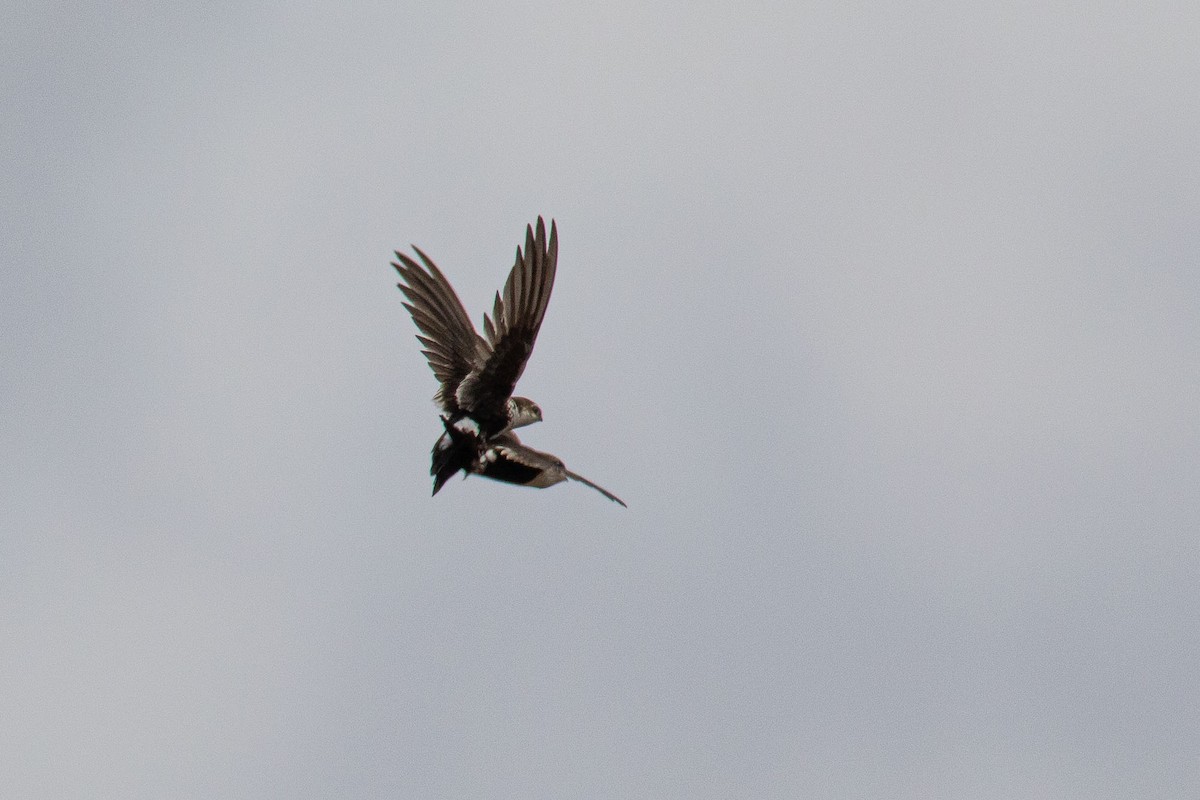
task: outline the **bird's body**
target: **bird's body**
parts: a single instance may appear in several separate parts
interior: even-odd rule
[[[445,483],[464,466],[467,460],[474,457],[471,450],[465,450],[455,445],[449,433],[443,433],[435,443],[431,453],[431,473],[435,478],[433,494],[437,493]],[[540,421],[542,417],[540,408],[528,398],[514,397],[508,400],[507,424],[500,429],[500,434]],[[468,435],[486,440],[485,427],[473,417],[460,411],[452,417],[444,418],[447,422]]]
[[[569,480],[580,482],[596,490],[609,499],[626,508],[625,503],[617,496],[586,478],[567,469],[563,461],[554,455],[533,449],[523,444],[514,432],[509,431],[486,440],[453,425],[443,417],[446,430],[445,437],[464,452],[472,454],[463,467],[465,471],[498,481],[537,488],[544,488]]]
[[[507,482],[542,488],[570,479],[587,484],[624,506],[614,495],[566,469],[558,458],[522,445],[511,430],[543,420],[541,408],[530,399],[511,395],[536,342],[552,290],[557,266],[558,238],[553,219],[548,239],[543,219],[539,217],[536,226],[527,226],[524,250],[517,248],[516,259],[501,293],[496,294],[492,314],[483,318],[484,337],[476,331],[449,281],[421,250],[413,246],[423,265],[397,250],[394,266],[402,278],[399,287],[409,302],[403,303],[421,332],[417,337],[424,347],[423,352],[440,385],[434,399],[441,408],[445,431],[434,445],[431,455],[434,495],[459,470]]]
[[[586,478],[567,469],[563,461],[555,456],[526,446],[510,431],[492,439],[485,445],[482,455],[473,467],[472,472],[497,480],[539,488],[545,488],[569,479],[587,485],[622,506],[627,506],[620,498]]]
[[[440,384],[435,400],[454,425],[463,425],[484,439],[543,419],[541,409],[534,401],[511,396],[536,340],[553,287],[557,261],[557,231],[553,221],[548,242],[543,222],[539,217],[536,233],[528,226],[524,253],[519,247],[502,296],[497,292],[491,317],[484,316],[485,339],[476,332],[452,286],[438,268],[420,249],[414,247],[424,266],[399,251],[394,265],[403,280],[399,286],[409,302],[404,303],[422,334],[417,337],[425,347],[423,351]],[[433,445],[431,471],[435,478],[434,494],[464,466],[465,453],[444,435]]]

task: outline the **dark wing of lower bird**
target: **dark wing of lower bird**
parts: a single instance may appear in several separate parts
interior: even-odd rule
[[[483,368],[492,354],[491,346],[475,330],[461,302],[450,284],[434,263],[419,248],[412,247],[424,263],[424,268],[404,253],[395,252],[399,263],[392,262],[403,281],[398,285],[409,302],[404,303],[422,334],[417,337],[424,346],[423,353],[440,384],[435,399],[449,415],[459,410],[457,390],[467,376]]]
[[[582,483],[592,488],[623,507],[628,507],[619,497],[586,478],[567,469],[561,459],[522,444],[516,435],[510,431],[491,440],[484,462],[483,476],[497,480],[542,488],[568,479]]]
[[[528,226],[524,251],[518,246],[515,263],[506,282],[503,292],[496,295],[492,317],[484,316],[484,331],[491,351],[482,366],[464,379],[458,388],[457,397],[460,406],[478,412],[477,416],[485,416],[503,409],[524,369],[535,343],[552,291],[556,270],[558,247],[556,224],[552,221],[548,242],[543,218],[539,217],[536,226],[536,235],[532,226]]]

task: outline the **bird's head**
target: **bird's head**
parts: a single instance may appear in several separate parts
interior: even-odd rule
[[[512,423],[511,427],[516,428],[542,421],[543,417],[541,408],[532,400],[522,397],[512,397],[511,401],[513,405]]]

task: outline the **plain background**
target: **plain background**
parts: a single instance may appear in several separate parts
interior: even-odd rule
[[[1183,798],[1200,787],[1200,15],[1194,3],[109,3],[7,4],[0,20],[0,333],[0,794],[14,798],[792,798]],[[559,282],[521,387],[547,415],[523,437],[626,499],[627,512],[578,484],[534,491],[471,478],[429,498],[428,449],[440,431],[429,373],[388,265],[392,250],[417,243],[449,274],[477,324],[537,214],[559,221]]]

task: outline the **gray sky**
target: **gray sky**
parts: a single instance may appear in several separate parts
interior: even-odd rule
[[[1180,798],[1200,786],[1200,87],[1200,15],[1187,3],[883,3],[435,4],[50,4],[2,12],[0,387],[0,796],[53,798],[582,797]],[[392,250],[416,242],[449,274],[476,322],[506,275],[526,224],[540,214],[558,219],[562,246],[555,294],[521,389],[546,411],[524,438],[624,497],[628,512],[578,484],[536,491],[471,478],[429,498],[428,449],[440,431],[429,373],[388,264]]]

